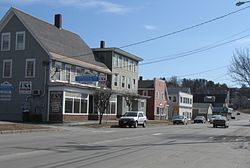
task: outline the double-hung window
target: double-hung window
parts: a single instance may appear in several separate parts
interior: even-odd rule
[[[70,83],[71,81],[71,66],[69,65],[65,65],[65,80]]]
[[[113,76],[114,86],[118,86],[118,74],[114,74]]]
[[[55,71],[54,80],[62,80],[62,63],[60,62],[55,62]]]
[[[34,78],[35,76],[35,59],[26,59],[26,62],[25,75],[26,78]]]
[[[6,60],[3,60],[3,75],[2,73],[3,78],[11,78],[12,76],[12,60],[10,59]]]
[[[18,50],[24,50],[25,48],[25,32],[23,31],[19,32],[16,32],[16,42],[15,49]]]
[[[2,33],[1,38],[1,51],[9,51],[10,49],[10,43],[11,35],[8,31],[8,33]]]

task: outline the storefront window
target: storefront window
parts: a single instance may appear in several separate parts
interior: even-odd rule
[[[78,114],[87,113],[88,111],[88,95],[86,94],[77,93],[73,92],[65,92],[65,97],[66,95],[65,102],[65,113],[71,113]]]
[[[81,102],[81,113],[87,113],[87,100],[82,99]]]
[[[73,106],[73,99],[71,98],[66,98],[65,101],[65,113],[72,113],[73,111],[72,112]]]
[[[80,99],[74,99],[74,113],[79,113],[80,109]]]
[[[110,102],[110,110],[111,114],[116,114],[116,102]]]

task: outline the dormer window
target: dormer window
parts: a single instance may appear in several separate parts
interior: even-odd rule
[[[9,33],[2,33],[1,38],[1,51],[9,51],[10,49],[10,40],[11,34]]]
[[[25,32],[23,31],[21,32],[16,32],[16,48],[14,49],[19,50],[24,50],[25,48]]]

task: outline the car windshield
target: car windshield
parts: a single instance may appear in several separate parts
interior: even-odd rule
[[[183,116],[174,116],[174,119],[183,119],[185,117]]]
[[[211,117],[214,119],[218,119],[222,117],[221,115],[215,115]]]
[[[132,117],[136,117],[137,115],[137,113],[135,112],[127,112],[123,115],[125,116]]]
[[[195,118],[203,118],[203,116],[198,116]]]

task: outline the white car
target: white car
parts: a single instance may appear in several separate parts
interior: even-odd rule
[[[147,121],[147,117],[145,116],[144,112],[140,111],[129,111],[127,112],[120,118],[119,122],[119,126],[121,127],[125,127],[127,126],[136,128],[139,126],[137,125],[142,125],[145,129]]]

